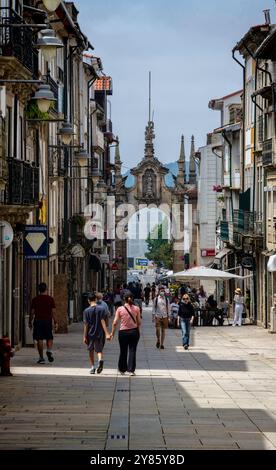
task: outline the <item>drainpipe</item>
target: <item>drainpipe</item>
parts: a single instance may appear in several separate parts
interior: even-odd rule
[[[63,241],[66,245],[68,241],[69,232],[68,219],[68,175],[69,155],[67,147],[64,147],[64,166],[65,170],[64,187],[64,232]],[[64,117],[65,123],[68,119],[68,69],[67,54],[68,42],[67,38],[64,38]]]
[[[253,199],[252,203],[253,219],[253,227],[255,220],[255,199],[256,177],[256,118],[257,104],[255,99],[254,104],[255,104],[254,109],[254,145],[253,180]],[[256,63],[255,74],[255,93],[257,90],[257,71],[259,70],[269,75],[270,83],[272,86],[272,90],[273,110],[275,116],[275,99],[274,88],[272,84],[272,76],[270,72],[266,70],[259,66],[258,62],[258,58],[255,58],[252,52],[248,48],[244,43],[245,48],[250,56],[254,59]],[[253,281],[254,303],[254,323],[257,323],[258,316],[257,307],[257,292],[256,269],[256,264],[255,262],[253,273]],[[266,309],[266,318],[267,316],[267,307]],[[265,321],[267,325],[267,317]]]
[[[243,126],[242,135],[242,143],[241,162],[241,191],[244,192],[244,180],[245,160],[245,97],[246,77],[246,72],[245,65],[240,62],[235,56],[236,47],[232,51],[232,58],[242,67],[243,71],[243,92],[242,113],[243,114],[242,121]]]
[[[232,183],[232,144],[230,140],[228,138],[224,129],[222,132],[222,136],[225,140],[227,143],[229,147],[229,157],[230,175],[230,194],[231,208],[232,222],[234,222],[234,215],[233,202]]]
[[[90,161],[90,165],[91,175],[88,175],[90,183],[91,181],[92,183],[92,178],[91,178],[93,167],[93,159],[94,155],[93,146],[93,136],[92,121],[92,117],[96,110],[91,113],[91,116],[90,113],[90,89],[93,85],[97,78],[98,77],[93,77],[95,78],[90,79],[87,84],[87,151],[90,156],[91,156]],[[94,188],[93,189],[93,184],[90,184],[91,188],[91,192],[93,192]],[[88,204],[90,201],[89,197],[89,193],[88,196]],[[90,126],[91,128],[91,136],[90,133]],[[91,202],[93,202],[92,198]]]

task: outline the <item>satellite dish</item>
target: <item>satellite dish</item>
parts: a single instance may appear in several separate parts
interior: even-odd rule
[[[6,249],[12,244],[14,236],[14,234],[13,230],[11,226],[8,222],[4,221],[0,221],[0,235],[2,238],[0,241],[1,242],[4,249]],[[2,236],[1,236],[1,232],[2,232]]]

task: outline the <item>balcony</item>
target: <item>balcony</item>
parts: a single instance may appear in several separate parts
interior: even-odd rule
[[[65,176],[65,166],[64,153],[62,149],[49,147],[49,155],[48,172],[49,178],[61,178]]]
[[[221,240],[226,242],[229,241],[229,225],[228,221],[224,221],[224,220],[220,222],[220,234]]]
[[[8,158],[8,172],[7,185],[2,198],[1,203],[5,205],[28,206],[39,204],[39,168],[30,163],[12,158]]]
[[[239,169],[235,169],[233,174],[232,185],[232,189],[239,190],[240,188],[240,171]]]
[[[254,216],[253,212],[249,212],[241,210],[234,210],[234,230],[242,234],[249,234],[254,232],[254,225],[255,227],[254,220]]]
[[[232,176],[231,187],[230,184],[230,173],[228,172],[224,172],[223,186],[226,190],[226,188],[230,188],[234,190],[239,190],[240,188],[240,169],[234,169],[233,173],[232,171]]]
[[[93,148],[94,150],[98,150],[103,151],[105,148],[104,134],[98,129],[96,129],[96,133],[94,130],[93,135]]]
[[[230,186],[230,176],[229,172],[224,172],[223,185],[224,188],[229,188]]]
[[[52,107],[51,105],[51,110],[58,114],[59,112],[59,99],[60,101],[59,87],[55,80],[49,75],[44,77],[45,80],[48,84],[54,96],[55,100],[53,103]]]
[[[24,21],[22,19],[13,9],[1,7],[0,10],[0,63],[2,67],[7,61],[4,62],[2,58],[14,58],[28,70],[34,78],[38,78],[38,51],[33,46],[33,32],[31,28],[23,27],[13,27],[13,25],[20,24]]]
[[[5,202],[5,195],[8,178],[8,167],[7,160],[1,157],[0,158],[0,204]]]
[[[8,167],[7,160],[5,159],[0,157],[0,181],[6,181],[8,177]]]
[[[262,160],[263,166],[269,166],[273,165],[273,154],[272,139],[268,139],[263,141]]]

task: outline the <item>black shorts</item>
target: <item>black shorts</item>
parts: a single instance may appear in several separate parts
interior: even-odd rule
[[[105,343],[105,336],[100,336],[102,337],[97,337],[89,338],[88,350],[90,351],[94,351],[97,353],[102,353]]]
[[[33,339],[37,341],[42,340],[53,340],[52,325],[52,320],[36,320],[35,318],[34,322],[33,337]]]

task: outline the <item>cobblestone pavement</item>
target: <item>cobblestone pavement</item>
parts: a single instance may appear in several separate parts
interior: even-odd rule
[[[164,350],[158,350],[155,346],[155,334],[151,319],[150,308],[144,310],[142,334],[138,349],[136,378],[117,375],[117,363],[119,350],[117,334],[112,343],[107,342],[105,350],[105,365],[102,375],[89,376],[88,354],[82,342],[82,324],[72,324],[68,335],[57,335],[55,339],[55,362],[42,365],[36,364],[37,354],[33,348],[22,348],[12,360],[13,377],[0,377],[0,449],[88,449],[92,450],[117,449],[276,449],[276,335],[271,335],[264,329],[253,326],[233,327],[200,327],[193,329],[192,345],[188,352],[182,348],[179,330],[168,330]]]

